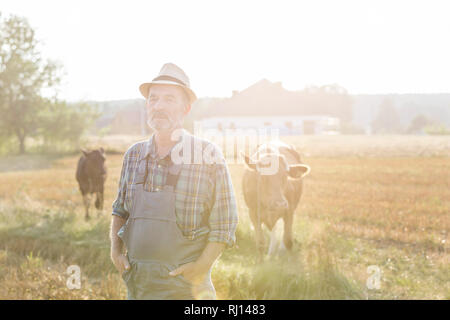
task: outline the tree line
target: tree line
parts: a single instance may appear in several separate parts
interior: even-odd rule
[[[57,88],[61,81],[62,66],[54,61],[43,58],[39,48],[40,43],[33,29],[25,18],[13,15],[3,18],[0,11],[0,153],[6,153],[17,152],[23,155],[27,150],[27,141],[33,141],[33,147],[48,151],[59,151],[77,147],[83,134],[100,115],[95,106],[84,103],[69,103],[57,97]]]
[[[386,97],[381,103],[378,109],[378,113],[371,123],[373,133],[378,134],[419,134],[442,135],[446,135],[450,134],[450,129],[444,124],[422,113],[416,115],[407,126],[401,124],[400,115],[392,100]]]

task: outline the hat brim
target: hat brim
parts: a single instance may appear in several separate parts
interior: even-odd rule
[[[139,89],[144,98],[147,99],[150,87],[155,84],[172,85],[177,86],[183,89],[187,93],[189,100],[190,104],[194,103],[197,99],[197,98],[194,92],[189,88],[185,86],[175,82],[168,80],[156,80],[158,81],[153,81],[148,83],[144,83],[139,86]]]

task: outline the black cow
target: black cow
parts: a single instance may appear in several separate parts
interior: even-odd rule
[[[105,164],[106,159],[103,147],[92,151],[81,150],[83,154],[80,158],[78,162],[76,174],[76,179],[78,182],[80,190],[82,195],[85,208],[85,219],[88,220],[89,218],[90,194],[95,193],[96,195],[95,207],[99,210],[98,214],[100,214],[103,209],[104,196],[104,185],[107,175],[107,170]]]

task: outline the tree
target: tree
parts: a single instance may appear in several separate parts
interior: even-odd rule
[[[379,107],[378,116],[373,120],[372,124],[372,128],[375,133],[397,133],[401,131],[401,127],[400,118],[398,112],[393,103],[391,99],[386,98],[382,102]]]
[[[413,118],[407,130],[407,133],[411,134],[423,132],[424,128],[434,123],[426,116],[422,114],[419,114]]]
[[[351,122],[353,117],[353,105],[354,101],[348,93],[346,89],[336,84],[328,84],[330,85],[314,86],[308,86],[303,91],[303,98],[300,104],[304,106],[305,109],[307,109],[309,114],[324,114],[334,116],[345,122]]]
[[[37,47],[39,43],[35,37],[35,33],[25,18],[12,15],[4,21],[0,20],[0,110],[2,117],[0,117],[0,131],[3,136],[15,136],[19,143],[19,153],[25,153],[25,138],[38,135],[42,111],[48,101],[42,97],[42,89],[53,88],[60,80],[58,75],[59,67],[53,62],[43,60]]]
[[[48,101],[42,110],[40,120],[40,125],[38,130],[39,136],[43,138],[43,144],[44,150],[60,150],[64,151],[69,147],[79,147],[78,142],[85,129],[91,127],[95,120],[100,116],[100,112],[90,104],[84,103],[69,104],[63,101],[56,101]]]

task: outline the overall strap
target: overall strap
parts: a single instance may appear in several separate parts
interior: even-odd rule
[[[175,186],[177,185],[178,179],[180,175],[181,168],[183,164],[175,164],[170,156],[169,157],[170,161],[169,168],[169,172],[167,173],[166,186],[168,186],[174,188],[171,190],[175,190]],[[194,163],[194,139],[190,139],[191,141],[191,163]]]

